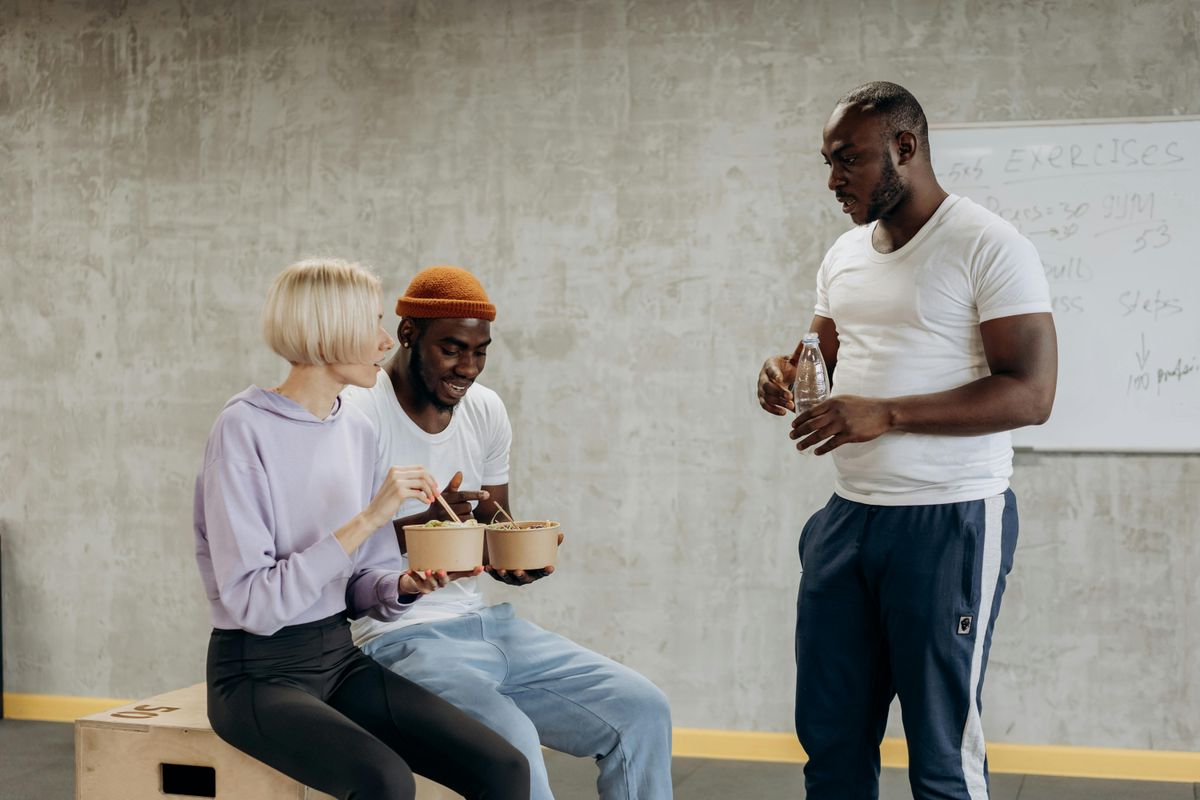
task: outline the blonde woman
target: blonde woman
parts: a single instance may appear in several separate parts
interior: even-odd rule
[[[379,279],[358,265],[338,260],[311,260],[290,266],[277,277],[265,305],[264,330],[269,346],[292,365],[284,383],[267,390],[253,385],[227,402],[210,434],[195,496],[196,555],[214,626],[208,652],[208,714],[214,730],[225,741],[306,785],[341,798],[413,798],[415,771],[472,798],[529,798],[529,772],[525,757],[498,735],[443,700],[383,668],[352,645],[347,618],[397,619],[421,595],[446,584],[447,575],[404,572],[391,520],[405,499],[434,500],[437,484],[422,467],[395,467],[376,477],[374,433],[367,419],[338,396],[346,385],[374,386],[379,363],[395,342],[381,326]]]

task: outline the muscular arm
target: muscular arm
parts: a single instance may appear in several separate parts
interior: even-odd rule
[[[1052,317],[1048,312],[993,319],[979,325],[991,375],[955,389],[932,394],[897,398],[891,401],[892,429],[907,432],[958,435],[979,435],[1044,423],[1050,415],[1056,390],[1057,362],[1056,334]]]
[[[1048,312],[999,318],[981,323],[980,332],[991,375],[944,392],[889,398],[870,398],[847,395],[836,396],[795,418],[791,438],[800,440],[797,446],[801,450],[824,441],[814,452],[819,456],[845,443],[869,441],[889,431],[968,436],[986,434],[1044,422],[1049,416],[1054,399],[1057,376],[1057,346],[1053,318]]]

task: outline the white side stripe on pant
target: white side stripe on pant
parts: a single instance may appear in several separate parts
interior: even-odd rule
[[[987,784],[984,771],[985,747],[979,706],[977,699],[981,677],[984,647],[992,611],[1002,558],[1002,518],[1006,497],[1002,494],[985,498],[985,517],[980,599],[980,605],[976,615],[975,640],[972,654],[969,684],[969,709],[963,732],[960,752],[962,768],[971,800],[988,800]]]

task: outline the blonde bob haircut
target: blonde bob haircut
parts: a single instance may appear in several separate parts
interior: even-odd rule
[[[266,341],[272,350],[293,365],[316,365],[358,363],[366,354],[374,352],[378,322],[378,303],[381,287],[379,278],[359,264],[340,259],[320,258],[303,260],[284,269],[276,278],[269,292],[263,312],[263,330]]]

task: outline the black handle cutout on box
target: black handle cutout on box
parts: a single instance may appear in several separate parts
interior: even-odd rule
[[[216,798],[215,781],[215,769],[211,767],[164,763],[160,763],[163,794],[211,798]]]

